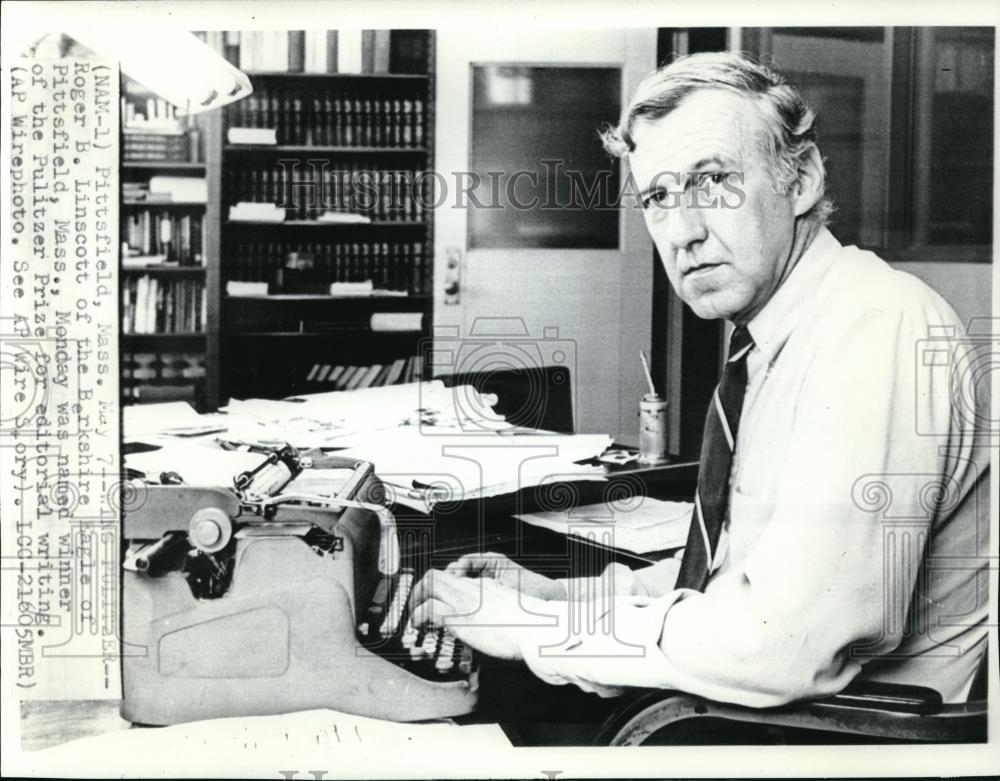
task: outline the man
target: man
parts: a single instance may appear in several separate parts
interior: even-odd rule
[[[523,660],[543,679],[609,695],[629,685],[678,688],[710,698],[761,707],[835,693],[856,677],[932,686],[948,701],[964,701],[985,646],[987,605],[988,449],[976,415],[957,407],[947,381],[921,382],[918,346],[931,327],[963,332],[955,313],[938,295],[911,276],[893,270],[871,253],[840,245],[825,226],[832,207],[825,195],[825,167],[815,140],[812,111],[781,77],[737,55],[718,53],[684,57],[647,78],[604,143],[627,158],[642,193],[646,222],[676,293],[702,318],[724,318],[735,326],[729,355],[706,425],[694,515],[684,558],[634,572],[612,567],[597,581],[552,581],[521,569],[500,556],[464,557],[443,572],[431,572],[413,593],[414,621],[443,621],[471,645],[490,655]],[[956,346],[950,359],[968,357]]]

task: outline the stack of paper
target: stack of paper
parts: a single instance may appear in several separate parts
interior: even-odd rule
[[[351,212],[344,212],[326,211],[317,218],[317,221],[323,223],[348,224],[366,224],[371,223],[370,217],[364,215]]]
[[[526,523],[566,534],[595,540],[612,547],[642,554],[682,547],[686,544],[693,508],[693,503],[664,501],[648,497],[636,497],[615,502],[581,506],[567,510],[521,514],[516,517]]]
[[[276,129],[270,128],[256,128],[230,127],[227,132],[227,140],[229,144],[238,145],[265,145],[272,146],[277,145],[277,140]]]
[[[265,282],[250,282],[234,280],[229,280],[226,284],[226,294],[231,297],[242,297],[265,296],[268,294],[268,284]]]
[[[364,296],[371,295],[374,289],[373,280],[365,280],[354,282],[335,282],[330,284],[330,296]]]
[[[207,182],[206,178],[167,176],[152,176],[149,182],[149,189],[150,197],[154,200],[158,197],[166,199],[173,203],[180,203],[203,204],[207,203]]]
[[[285,221],[285,211],[272,203],[241,202],[229,208],[229,221],[275,223]]]
[[[376,312],[370,316],[370,327],[373,332],[421,332],[423,313],[419,312]]]
[[[134,440],[143,436],[165,434],[177,436],[194,436],[223,431],[227,426],[226,416],[217,414],[199,415],[187,402],[170,402],[153,404],[127,405],[123,407],[123,432],[125,440]]]
[[[435,434],[414,426],[369,434],[338,454],[372,462],[378,475],[390,490],[395,489],[392,500],[422,510],[437,503],[495,496],[542,484],[583,480],[606,480],[603,468],[575,463],[599,455],[611,444],[611,438],[603,435],[512,435],[485,431],[461,433],[446,432]]]
[[[292,400],[231,400],[223,415],[199,416],[186,405],[159,405],[157,410],[129,409],[125,422],[125,436],[199,431],[202,425],[226,426],[215,438],[228,446],[253,445],[274,448],[288,443],[299,449],[336,447],[341,455],[374,463],[377,474],[392,488],[399,489],[392,499],[423,510],[439,501],[467,499],[497,495],[552,482],[605,479],[603,467],[577,464],[600,454],[611,444],[611,438],[603,435],[565,435],[522,433],[492,409],[497,399],[467,386],[449,388],[439,381],[368,388],[364,390],[303,395]],[[185,443],[174,438],[168,447],[130,459],[129,466],[145,472],[177,471],[189,482],[229,485],[234,475],[246,467],[242,464],[230,464],[227,450],[186,443],[191,452],[176,449]],[[221,462],[214,470],[203,465],[215,458]]]

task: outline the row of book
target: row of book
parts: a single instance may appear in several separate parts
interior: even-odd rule
[[[422,378],[423,368],[423,358],[419,355],[396,359],[392,364],[356,365],[347,366],[315,363],[305,378],[306,383],[322,386],[322,390],[352,390],[415,382]]]
[[[336,167],[326,165],[326,161],[294,161],[282,160],[271,166],[257,164],[226,168],[223,175],[224,199],[230,205],[242,202],[269,203],[285,210],[286,219],[316,219],[330,211],[362,215],[373,221],[396,222],[422,222],[427,209],[434,206],[434,178],[422,171],[380,168],[363,161],[339,161]]]
[[[185,129],[185,119],[178,111],[177,107],[162,98],[148,95],[127,94],[121,97],[121,119],[124,130],[135,129],[154,133],[177,134]]]
[[[205,330],[207,302],[204,281],[200,279],[166,279],[147,274],[123,278],[121,283],[122,299],[122,332],[126,334],[152,334],[199,333]]]
[[[205,356],[201,353],[183,352],[141,352],[137,353],[122,351],[122,379],[144,382],[186,380],[200,379],[206,376]]]
[[[229,31],[224,34],[224,54],[230,62],[246,72],[332,73],[361,74],[410,73],[428,72],[428,35],[425,31],[343,30],[276,31]]]
[[[424,99],[411,96],[377,96],[368,91],[342,89],[321,92],[300,90],[293,93],[263,87],[243,100],[231,105],[227,111],[229,128],[265,128],[274,130],[277,144],[290,145],[409,148],[423,146],[426,136]]]
[[[142,259],[153,259],[157,262],[176,263],[183,266],[199,266],[204,264],[204,240],[201,215],[181,214],[174,212],[144,209],[127,215],[123,222],[123,265],[142,263]]]
[[[207,181],[204,177],[167,175],[151,175],[147,180],[125,181],[122,185],[123,202],[138,204],[207,204]]]
[[[122,371],[121,394],[124,403],[183,401],[198,405],[206,374],[205,358],[202,354],[173,352],[165,353],[139,353],[123,352],[121,358]]]
[[[202,161],[201,137],[196,131],[173,134],[164,134],[139,131],[126,132],[123,136],[122,156],[123,162],[165,162],[169,163],[188,162],[198,162]]]
[[[276,270],[284,265],[289,254],[294,252],[312,257],[312,264],[317,276],[329,282],[360,282],[371,280],[376,289],[402,291],[412,294],[427,294],[431,278],[430,259],[423,242],[353,242],[319,243],[244,241],[236,245],[234,254],[226,264],[225,275],[228,280],[251,282],[272,282]]]

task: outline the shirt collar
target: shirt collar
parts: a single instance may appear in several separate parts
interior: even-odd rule
[[[837,252],[842,246],[825,227],[820,229],[787,278],[778,288],[764,307],[747,325],[756,346],[762,352],[769,363],[776,357],[796,326],[811,308],[811,296],[818,288],[821,280],[834,264]]]

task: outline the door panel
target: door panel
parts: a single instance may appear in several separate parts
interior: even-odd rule
[[[519,339],[540,362],[568,364],[572,381],[576,432],[608,433],[630,443],[637,440],[637,408],[643,385],[637,350],[649,349],[652,270],[652,248],[637,208],[558,212],[567,203],[568,171],[578,171],[583,187],[596,186],[589,172],[603,159],[597,127],[616,120],[621,107],[607,105],[611,93],[617,103],[626,100],[642,77],[655,67],[656,30],[519,31],[515,37],[486,30],[441,30],[437,39],[436,166],[446,199],[437,208],[435,220],[435,348],[434,374],[485,370],[480,366],[456,366],[455,340],[498,341],[498,354],[511,355],[501,344]],[[477,212],[485,204],[503,204],[512,175],[520,171],[555,172],[555,190],[541,186],[555,215],[538,208],[500,214],[500,210]],[[473,178],[461,175],[478,167],[500,182],[499,200],[488,183],[472,188]],[[445,295],[449,255],[459,258],[458,295]],[[526,172],[514,186],[513,195],[524,205],[531,200]],[[468,208],[455,205],[462,186],[479,199],[465,198]],[[586,129],[588,108],[594,112],[589,148]],[[465,350],[465,355],[483,356],[483,350]]]

